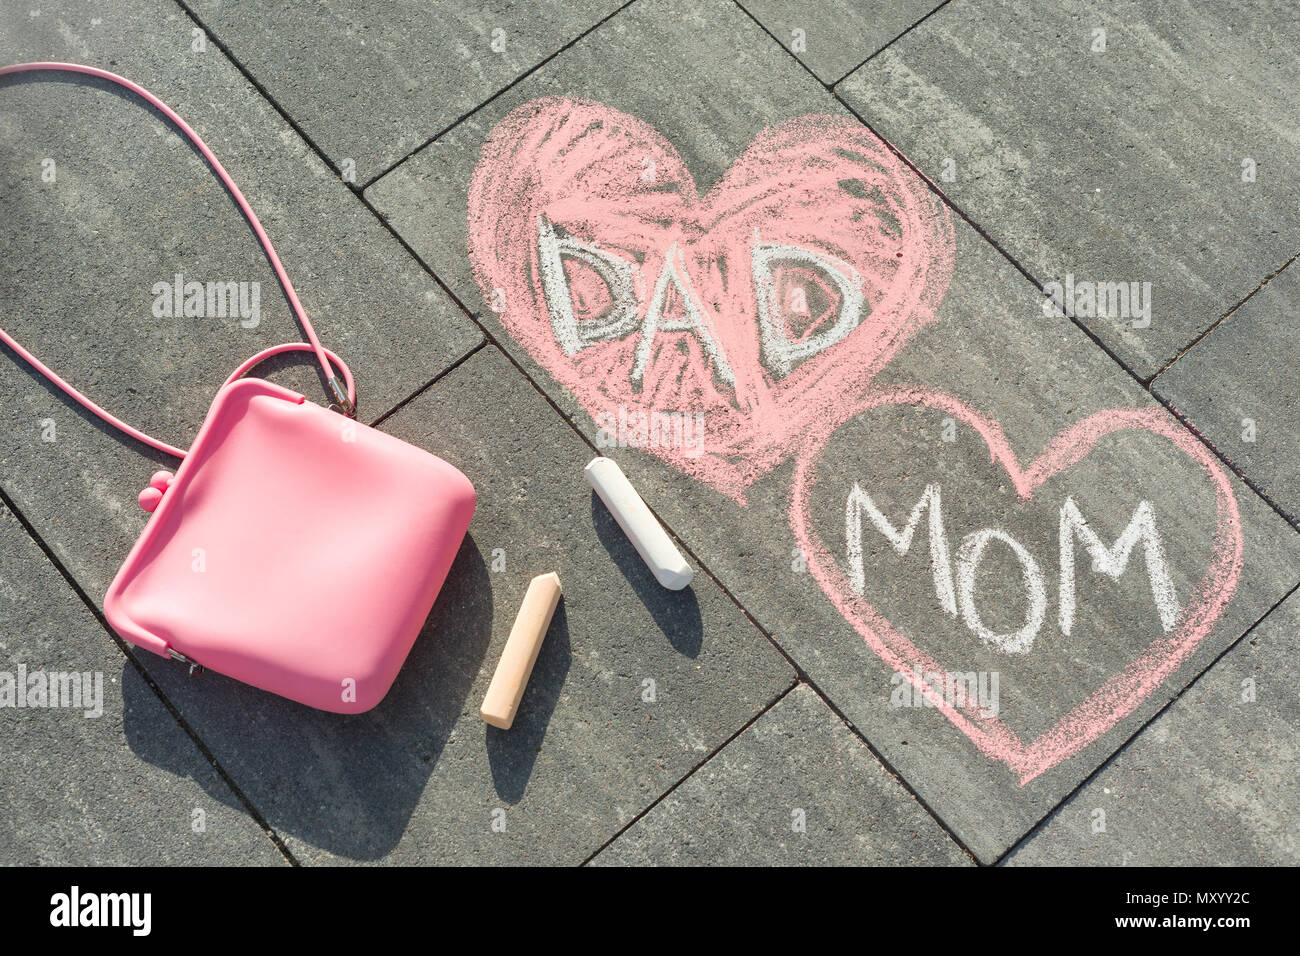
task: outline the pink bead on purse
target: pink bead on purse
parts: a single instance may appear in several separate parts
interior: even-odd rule
[[[270,347],[242,364],[220,389],[188,453],[164,444],[118,420],[66,383],[0,329],[0,339],[86,409],[145,444],[182,459],[175,475],[158,471],[139,499],[152,516],[105,595],[104,612],[110,624],[125,640],[161,655],[211,670],[318,709],[342,713],[363,713],[383,700],[421,630],[466,533],[475,507],[475,489],[460,471],[432,454],[354,420],[355,385],[345,364],[321,345],[269,240],[245,198],[201,138],[160,100],[134,83],[104,70],[72,64],[32,63],[0,68],[0,75],[37,70],[77,72],[114,82],[140,95],[176,124],[208,161],[252,225],[309,341]],[[330,411],[275,383],[242,375],[275,353],[313,350],[335,398]]]

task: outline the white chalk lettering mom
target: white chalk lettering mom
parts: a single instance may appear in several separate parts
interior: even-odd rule
[[[863,514],[899,555],[907,555],[923,514],[928,514],[930,564],[937,600],[945,613],[960,620],[981,642],[1008,653],[1024,653],[1030,650],[1046,618],[1047,586],[1039,563],[1017,539],[999,528],[987,527],[964,536],[953,557],[944,524],[940,485],[928,484],[901,531],[885,516],[857,482],[848,494],[845,513],[845,537],[850,586],[860,596],[866,591],[862,519]],[[1076,542],[1084,547],[1092,559],[1092,570],[1116,580],[1126,571],[1131,553],[1141,541],[1152,595],[1164,633],[1175,629],[1180,610],[1151,503],[1142,500],[1113,546],[1108,547],[1089,526],[1073,499],[1067,497],[1060,510],[1058,628],[1063,635],[1071,635],[1076,611]],[[977,572],[988,548],[996,542],[1008,548],[1019,563],[1026,600],[1025,624],[1013,632],[996,633],[984,624],[975,601]]]

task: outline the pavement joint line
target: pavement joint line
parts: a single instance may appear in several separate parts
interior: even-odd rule
[[[189,19],[202,30],[207,40],[211,41],[219,51],[254,88],[257,93],[290,125],[293,130],[342,182],[341,171],[306,131],[290,115],[278,102],[255,76],[242,64],[229,47],[191,8],[185,0],[175,0],[176,4]],[[355,193],[359,188],[344,181]]]
[[[885,771],[902,786],[917,803],[977,866],[985,866],[978,857],[939,813],[935,811],[899,770],[871,742],[862,731],[816,683],[799,669],[799,676],[818,696],[828,709],[837,716],[868,749]]]
[[[586,29],[540,61],[458,117],[441,130],[431,136],[402,157],[392,163],[358,187],[358,192],[366,189],[393,171],[415,155],[454,129],[464,121],[509,91],[563,53],[631,6],[637,0],[628,0],[619,7]]]
[[[387,420],[399,412],[435,385],[441,380],[464,364],[480,351],[490,345],[485,337],[480,342],[406,397],[398,402],[374,420],[370,427],[378,428]]]
[[[0,503],[11,512],[69,586],[86,606],[102,628],[140,677],[156,696],[254,821],[262,830],[291,866],[301,865],[281,837],[238,786],[230,775],[143,666],[129,651],[126,644],[111,628],[98,607],[0,484]]]
[[[1189,431],[1196,437],[1226,465],[1247,487],[1295,530],[1300,533],[1300,514],[1292,515],[1270,497],[1229,458],[1214,445],[1210,439],[1202,434],[1190,420],[1169,401],[1152,391],[1152,396]]]
[[[726,747],[800,686],[800,681],[796,679],[767,704],[761,708],[728,737],[652,801],[583,860],[578,866],[584,867],[681,786]]]
[[[1242,643],[1257,627],[1293,595],[1300,591],[1300,583],[1297,583],[1273,605],[1269,608],[1235,640],[1221,651],[1203,670],[1193,676],[1186,685],[1144,722],[1111,754],[1073,788],[1018,840],[994,861],[994,866],[1001,866],[1043,829],[1070,801],[1126,751],[1142,733],[1171,707],[1223,658]]]
[[[949,197],[908,157],[883,136],[829,84],[822,81],[736,0],[732,1],[803,69],[920,178],[952,210],[1040,292],[1044,287],[1020,262],[964,210]],[[1072,323],[1138,385],[1169,412],[1259,498],[1284,521],[1300,531],[1300,517],[1291,516],[1249,479],[1239,467],[1192,426],[1189,420],[1153,391],[1151,386],[1156,376],[1167,370],[1167,366],[1145,381],[1131,368],[1102,340],[1075,317],[1067,316]],[[1292,263],[1300,258],[1300,252],[1277,270],[1187,347],[1174,361],[1192,347]]]
[[[949,4],[952,0],[943,0],[939,4],[872,53],[859,63],[833,81],[829,85],[834,86],[864,66],[923,23]],[[739,4],[741,0],[735,0]]]
[[[832,96],[893,153],[920,177],[935,194],[1030,283],[1039,294],[1043,294],[1043,284],[1008,250],[966,211],[950,197],[908,157],[891,142],[884,137],[851,105],[833,88],[827,87]],[[1140,387],[1149,391],[1147,384],[1116,352],[1095,333],[1074,316],[1067,315],[1066,318]]]
[[[1206,329],[1194,337],[1192,341],[1146,380],[1148,388],[1160,375],[1169,370],[1183,357],[1200,343],[1206,337],[1235,314],[1251,299],[1279,275],[1300,258],[1300,251],[1268,276]]]

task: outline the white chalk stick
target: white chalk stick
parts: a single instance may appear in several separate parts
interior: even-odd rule
[[[489,724],[505,730],[511,727],[548,628],[561,595],[561,585],[557,574],[553,572],[532,578],[481,707],[481,717]]]
[[[586,466],[584,473],[589,483],[606,506],[661,585],[670,590],[680,590],[691,584],[693,572],[664,530],[616,463],[609,458],[597,457]]]

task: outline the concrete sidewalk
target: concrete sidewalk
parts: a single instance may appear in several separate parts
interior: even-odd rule
[[[1300,556],[1296,367],[1300,354],[1300,26],[1275,4],[1115,1],[1044,7],[1021,0],[784,3],[772,0],[400,4],[115,0],[112,11],[61,1],[0,11],[0,63],[60,59],[108,68],[151,89],[205,138],[259,213],[324,343],[352,364],[362,420],[447,459],[474,481],[480,505],[451,575],[392,693],[363,717],[329,715],[132,648],[106,627],[99,601],[146,520],[135,495],[169,459],[118,436],[1,348],[0,675],[69,674],[102,677],[101,710],[0,706],[0,861],[7,863],[1109,864],[1298,862],[1294,678]],[[0,325],[60,374],[135,427],[183,447],[227,374],[254,351],[302,336],[248,227],[197,154],[152,111],[103,81],[49,74],[0,79]],[[566,591],[512,730],[485,727],[477,711],[529,579],[555,569]],[[596,453],[614,456],[698,569],[687,591],[662,590],[579,473]],[[258,284],[255,315],[159,318],[152,289],[177,277]],[[672,448],[601,431],[647,407],[688,429]],[[309,360],[270,362],[263,374],[315,400],[324,393]]]

